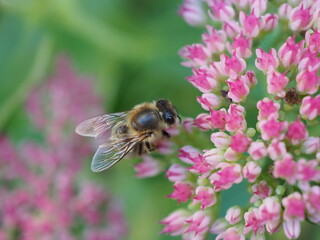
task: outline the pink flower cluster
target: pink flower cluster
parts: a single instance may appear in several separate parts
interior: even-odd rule
[[[205,240],[209,233],[217,234],[216,239],[244,239],[251,236],[251,239],[262,239],[266,232],[272,234],[283,229],[288,239],[295,239],[301,234],[300,223],[307,220],[320,225],[320,128],[316,126],[320,115],[320,75],[320,2],[315,0],[279,1],[253,0],[185,0],[180,10],[180,14],[190,25],[205,25],[206,29],[201,42],[185,46],[179,52],[183,60],[182,65],[191,68],[193,74],[186,79],[203,94],[196,99],[205,111],[192,120],[188,119],[183,123],[185,133],[197,137],[191,123],[202,131],[210,131],[212,149],[198,149],[190,145],[183,146],[179,151],[178,160],[167,170],[167,178],[174,184],[172,193],[168,196],[180,203],[191,201],[188,207],[177,210],[161,221],[165,226],[162,232],[175,236],[181,234],[183,239]],[[221,200],[220,193],[245,180],[249,186],[251,198],[246,208],[231,206],[224,218],[218,218],[217,213]],[[271,13],[272,9],[278,9],[278,13]],[[257,119],[256,123],[252,125],[252,119]]]
[[[48,81],[30,95],[27,104],[28,113],[36,126],[44,133],[40,141],[25,140],[17,146],[10,141],[9,137],[1,136],[0,141],[0,161],[1,165],[0,172],[0,191],[1,195],[0,208],[1,221],[0,239],[20,239],[24,240],[45,239],[59,239],[64,240],[81,239],[96,240],[100,239],[109,240],[123,239],[126,233],[126,225],[120,204],[116,201],[115,197],[107,193],[104,189],[89,181],[83,176],[78,175],[84,159],[89,156],[92,151],[82,139],[76,136],[73,131],[75,125],[79,122],[93,114],[100,112],[101,103],[94,93],[91,80],[76,75],[67,58],[63,57],[58,59],[56,71]]]

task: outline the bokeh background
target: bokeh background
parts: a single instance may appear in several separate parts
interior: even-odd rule
[[[195,117],[201,110],[194,97],[200,94],[184,78],[190,75],[190,70],[180,66],[181,59],[178,55],[178,50],[185,45],[199,41],[203,29],[188,26],[177,13],[181,1],[164,0],[158,1],[135,0],[1,0],[0,6],[0,133],[10,140],[15,147],[28,142],[41,142],[46,133],[35,127],[26,108],[26,101],[37,87],[42,85],[55,74],[57,58],[62,55],[67,56],[74,70],[78,75],[90,78],[95,93],[101,98],[102,112],[115,112],[127,110],[139,103],[160,98],[169,98],[178,109],[182,116]],[[127,235],[124,239],[132,240],[143,239],[175,239],[169,236],[159,235],[162,227],[158,222],[177,207],[177,203],[164,197],[172,192],[172,184],[165,179],[163,174],[157,177],[146,179],[135,178],[134,165],[138,160],[126,160],[109,170],[99,174],[90,172],[90,156],[87,156],[78,178],[89,179],[95,184],[116,197],[123,209],[128,229]],[[248,197],[245,192],[246,185],[226,192],[224,207],[221,211],[223,216],[225,209],[233,204],[245,203]],[[73,89],[70,87],[70,101],[83,96],[71,94]],[[85,139],[88,145],[93,145],[91,139]],[[281,234],[273,238],[284,239]],[[67,107],[62,102],[60,108]],[[307,239],[302,234],[301,239]]]

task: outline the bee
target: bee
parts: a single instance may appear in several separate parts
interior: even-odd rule
[[[161,99],[150,103],[144,103],[137,105],[131,110],[122,112],[100,115],[87,120],[79,124],[76,128],[76,133],[83,136],[93,137],[97,138],[108,133],[107,141],[100,145],[93,157],[91,165],[91,171],[98,172],[108,169],[117,163],[129,153],[140,155],[155,150],[157,143],[164,138],[170,138],[170,134],[165,129],[176,124],[178,119],[181,121],[176,109],[171,102],[165,99]]]

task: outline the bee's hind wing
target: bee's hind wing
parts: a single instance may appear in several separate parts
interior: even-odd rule
[[[118,139],[113,142],[100,145],[95,154],[92,160],[91,166],[91,170],[94,172],[100,172],[109,168],[116,164],[118,162],[130,152],[136,145],[140,143],[150,135],[147,133],[131,137],[127,137],[123,139]]]

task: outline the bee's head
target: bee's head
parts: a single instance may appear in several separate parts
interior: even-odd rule
[[[171,103],[171,102],[165,99],[161,99],[157,101],[156,102],[156,107],[157,107],[159,111],[161,116],[165,122],[169,125],[171,125],[175,123],[177,118],[180,120],[181,120],[178,114],[176,109]]]

